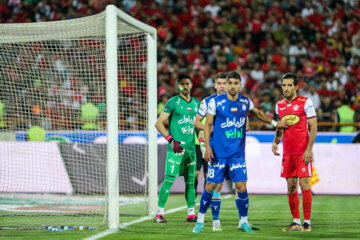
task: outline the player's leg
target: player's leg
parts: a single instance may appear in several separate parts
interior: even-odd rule
[[[219,217],[221,205],[221,191],[223,184],[224,183],[218,183],[215,190],[214,191],[211,201],[211,208],[213,220],[213,231],[222,231]]]
[[[187,203],[188,211],[187,222],[196,222],[195,207],[195,189],[194,185],[195,181],[196,163],[196,155],[194,154],[186,154],[186,156],[183,162],[186,164],[183,164],[184,168],[183,172],[185,184],[185,196]]]
[[[285,156],[283,157],[282,166],[281,177],[286,178],[287,186],[288,197],[288,201],[293,220],[290,225],[285,228],[281,229],[284,231],[288,231],[299,230],[301,229],[301,225],[299,209],[298,183],[297,172],[297,163],[298,162],[294,161],[293,156]]]
[[[204,220],[206,212],[210,205],[213,194],[214,189],[215,190],[217,183],[222,182],[223,182],[224,178],[224,171],[226,160],[227,159],[216,159],[216,157],[213,161],[213,164],[209,164],[208,168],[207,181],[205,188],[203,192],[200,200],[200,204],[198,216],[197,223],[194,229],[193,230],[194,233],[199,233],[201,232],[204,225]]]
[[[310,178],[312,175],[312,164],[311,162],[307,165],[304,164],[302,155],[298,155],[298,168],[299,184],[302,192],[303,200],[303,205],[304,223],[301,230],[304,231],[311,231],[311,224],[310,219],[311,215],[312,197],[310,183]]]
[[[157,213],[155,217],[154,222],[163,223],[167,222],[164,217],[164,209],[168,198],[170,193],[170,190],[177,176],[179,176],[180,166],[181,161],[183,157],[184,156],[176,156],[174,153],[168,152],[167,157],[165,169],[165,178],[160,190],[159,195],[158,208]]]
[[[296,177],[288,177],[290,178],[286,178],[288,193],[288,201],[290,209],[293,219],[291,223],[288,227],[284,228],[283,231],[289,231],[300,230],[301,228],[301,224],[299,208],[298,184],[298,178]]]
[[[196,153],[196,165],[195,182],[195,199],[197,196],[197,190],[198,182],[198,178],[200,174],[200,171],[202,167],[202,154],[200,149],[200,145],[195,145]]]
[[[302,229],[302,231],[311,231],[311,223],[310,219],[311,215],[312,197],[310,186],[310,177],[302,177],[304,178],[299,178],[299,184],[301,188],[302,192],[303,200],[303,205],[304,223]]]
[[[246,181],[241,181],[243,182],[235,182],[236,191],[238,196],[237,203],[238,211],[240,212],[240,216],[238,229],[243,231],[246,232],[254,232],[248,223],[248,215],[249,199],[246,187]]]
[[[235,183],[236,193],[238,196],[238,202],[237,206],[240,213],[239,225],[238,228],[243,231],[246,232],[254,232],[251,228],[248,223],[248,215],[249,199],[246,186],[247,178],[247,171],[246,167],[245,158],[235,158],[229,160],[229,173],[231,180]]]

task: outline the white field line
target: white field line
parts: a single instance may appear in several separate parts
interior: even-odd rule
[[[137,223],[143,222],[151,219],[155,217],[151,215],[149,216],[143,217],[130,222],[120,224],[119,230],[120,229],[121,229]],[[102,232],[90,237],[83,239],[86,240],[96,240],[111,234],[118,232],[118,230],[107,230],[103,232]],[[187,206],[184,206],[172,209],[171,209],[165,212],[165,214],[168,214],[183,210],[187,208]],[[221,198],[223,199],[227,199],[233,197],[233,195],[227,195],[223,197]],[[198,203],[195,205],[197,206],[200,204]]]

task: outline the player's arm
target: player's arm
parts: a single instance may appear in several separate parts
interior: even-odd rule
[[[283,136],[283,129],[276,129],[275,135],[272,146],[272,153],[273,151],[274,155],[279,156],[280,154],[278,152],[278,145],[280,142]]]
[[[207,112],[207,106],[206,101],[207,100],[203,99],[200,104],[200,106],[198,112],[196,116],[194,125],[196,129],[200,130],[204,130],[204,126],[202,122]]]
[[[168,119],[170,115],[170,114],[165,112],[161,112],[161,113],[155,125],[155,126],[160,133],[164,138],[167,138],[169,135],[167,130],[165,126],[165,123]]]
[[[314,107],[313,102],[309,99],[307,99],[305,103],[304,109],[307,119],[310,133],[309,135],[309,139],[307,147],[303,155],[303,160],[306,166],[313,159],[312,152],[313,144],[314,144],[317,132],[317,122],[316,111]]]
[[[204,159],[207,161],[211,161],[213,157],[214,158],[212,150],[210,146],[210,140],[211,128],[213,123],[214,117],[215,116],[211,114],[207,114],[206,117],[206,121],[204,127],[204,131],[205,149],[205,155]]]
[[[266,123],[270,124],[275,127],[278,128],[283,129],[288,128],[288,123],[286,122],[277,122],[273,120],[269,117],[262,111],[254,107],[249,111],[251,112],[260,120]]]
[[[204,125],[201,123],[204,118],[204,117],[198,114],[196,116],[194,125],[195,127],[196,128],[200,130],[204,130]]]
[[[246,131],[249,131],[250,129],[249,117],[247,115],[246,127]]]
[[[184,153],[184,149],[183,148],[180,144],[185,144],[182,142],[180,142],[173,139],[173,138],[168,132],[165,126],[165,121],[167,121],[170,115],[170,113],[167,113],[163,111],[160,115],[155,125],[155,126],[162,136],[168,141],[172,148],[175,154],[182,154]]]
[[[304,160],[304,162],[306,165],[311,161],[313,160],[312,151],[313,146],[316,138],[317,130],[317,118],[315,117],[308,119],[308,124],[310,129],[309,140],[308,144],[303,156]]]

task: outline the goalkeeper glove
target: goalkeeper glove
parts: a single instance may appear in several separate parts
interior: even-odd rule
[[[205,158],[205,153],[206,149],[204,139],[202,138],[199,139],[200,145],[200,149],[202,154],[202,158]]]
[[[182,142],[174,140],[171,135],[170,135],[166,137],[166,139],[169,143],[173,150],[175,154],[176,155],[180,155],[184,154],[185,150],[180,144],[185,144],[185,142]]]

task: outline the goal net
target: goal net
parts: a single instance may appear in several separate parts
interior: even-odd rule
[[[106,11],[96,15],[78,19],[54,22],[21,24],[4,24],[0,25],[0,194],[0,228],[40,229],[44,226],[84,226],[117,228],[119,224],[154,210],[157,186],[156,157],[156,133],[153,128],[156,117],[156,55],[156,30],[133,19],[111,5]]]

